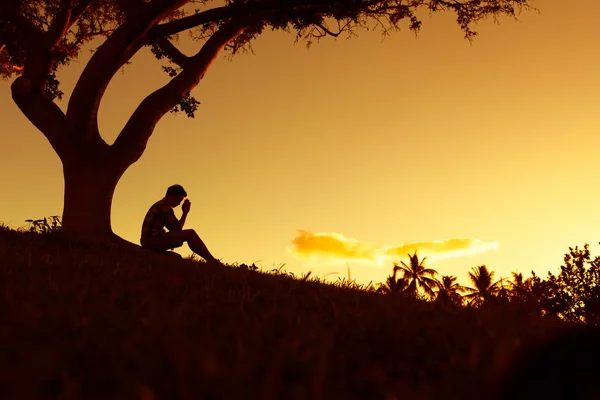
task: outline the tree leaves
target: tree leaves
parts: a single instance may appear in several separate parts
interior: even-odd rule
[[[558,315],[567,321],[581,323],[589,323],[600,326],[600,255],[592,259],[587,242],[582,249],[569,247],[569,253],[565,254],[561,271],[557,276],[549,272],[547,280],[543,282],[544,296],[542,304],[545,310]]]
[[[178,105],[169,111],[172,113],[183,112],[190,118],[195,118],[195,112],[197,109],[200,102],[198,101],[188,92],[185,96],[182,97]]]
[[[171,9],[171,2],[164,2],[164,11],[158,24],[166,24],[181,21],[190,16],[205,15],[200,21],[178,31],[187,31],[195,40],[206,41],[222,25],[233,19],[253,17],[247,28],[231,41],[225,48],[233,55],[242,50],[248,50],[252,41],[262,34],[266,28],[296,33],[297,40],[303,40],[309,45],[327,36],[356,35],[356,30],[379,28],[385,36],[392,30],[399,30],[402,21],[408,21],[408,29],[417,32],[422,26],[417,14],[423,9],[430,12],[451,11],[457,15],[457,22],[469,40],[476,34],[471,28],[472,24],[489,16],[496,18],[502,14],[513,18],[521,8],[530,8],[529,0],[466,0],[462,1],[418,0],[227,0],[224,7],[215,0],[204,0],[183,5],[177,9]],[[66,6],[71,5],[71,17],[66,30],[51,49],[50,73],[47,77],[45,94],[52,99],[63,97],[56,75],[59,68],[77,58],[83,46],[99,36],[110,37],[116,28],[136,15],[136,10],[148,7],[147,2],[123,2],[115,0],[75,0],[68,2],[57,0],[4,0],[0,9],[0,78],[9,78],[22,74],[28,52],[35,51],[13,16],[18,15],[43,34],[50,32]],[[192,97],[185,96],[173,112],[184,111],[188,116],[193,116],[198,104]],[[149,39],[148,44],[157,59],[169,58]],[[174,78],[179,70],[171,66],[162,66],[163,70]]]

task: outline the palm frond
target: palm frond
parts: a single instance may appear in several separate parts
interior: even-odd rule
[[[428,269],[424,269],[421,271],[423,274],[427,274],[433,276],[437,275],[438,272],[436,270],[429,268]]]
[[[473,294],[479,295],[479,291],[476,288],[466,287],[465,286],[464,290],[466,293]],[[467,296],[466,294],[465,296]]]

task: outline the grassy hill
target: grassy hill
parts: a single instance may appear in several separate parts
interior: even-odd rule
[[[506,307],[487,310],[443,307],[433,303],[277,275],[157,255],[144,250],[126,251],[121,248],[68,243],[54,235],[33,234],[0,228],[0,398],[9,399],[285,399],[438,399],[491,398],[515,351],[529,343],[535,343],[562,328],[556,320],[536,316],[526,310]]]

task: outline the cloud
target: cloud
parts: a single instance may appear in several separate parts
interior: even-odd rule
[[[377,246],[369,244],[364,244],[353,238],[347,238],[343,235],[338,233],[318,233],[314,234],[311,232],[303,230],[298,230],[296,236],[292,241],[293,248],[292,251],[296,254],[303,257],[310,257],[321,256],[327,258],[361,260],[375,260],[377,253]]]
[[[338,233],[314,233],[304,230],[298,230],[296,237],[292,241],[291,251],[298,256],[308,258],[325,258],[329,261],[374,261],[380,264],[390,259],[405,258],[416,251],[423,257],[427,257],[432,261],[454,257],[459,257],[476,254],[492,250],[497,250],[499,246],[498,242],[485,242],[476,238],[454,238],[443,240],[435,240],[423,242],[417,242],[386,246],[382,246],[371,243],[363,243],[356,239],[347,237]]]
[[[395,257],[404,257],[417,251],[423,256],[426,256],[432,260],[438,260],[453,257],[457,257],[475,254],[493,250],[497,250],[499,246],[498,242],[484,242],[475,238],[454,238],[443,240],[435,240],[427,242],[418,242],[386,247],[383,254]]]

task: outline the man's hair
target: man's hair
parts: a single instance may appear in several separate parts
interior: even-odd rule
[[[187,197],[187,193],[181,185],[177,184],[169,187],[166,192],[166,196],[172,195],[177,196],[182,196]]]

